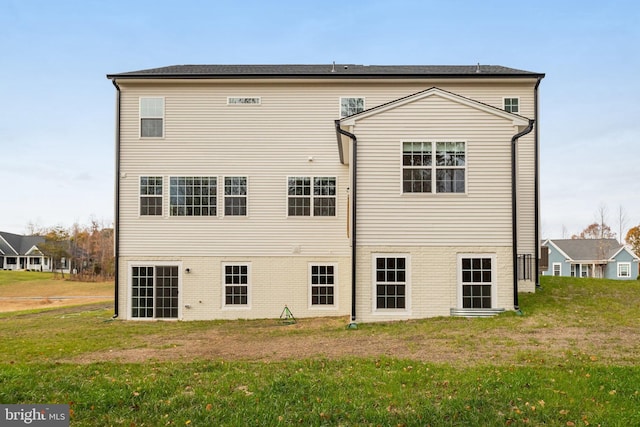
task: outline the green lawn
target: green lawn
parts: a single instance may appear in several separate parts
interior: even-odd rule
[[[509,312],[491,319],[436,318],[418,321],[360,325],[355,331],[337,321],[318,328],[295,327],[274,325],[275,320],[219,322],[127,322],[110,320],[111,306],[97,306],[33,313],[15,313],[0,315],[0,403],[64,403],[72,405],[72,426],[214,426],[223,425],[464,426],[542,425],[549,426],[640,426],[640,282],[544,277],[538,293],[521,295],[522,317]],[[193,348],[207,344],[197,339],[216,333],[229,345],[246,343],[248,349],[277,340],[292,348],[314,337],[343,344],[351,339],[355,346],[391,341],[405,344],[399,358],[392,350],[362,357],[313,355],[291,359],[183,356],[169,360],[153,359],[116,361],[108,355],[133,349],[162,353],[171,351],[172,344],[193,339]],[[451,354],[451,360],[430,361],[429,351]],[[505,357],[477,358],[477,354],[495,355],[508,353]]]
[[[34,281],[49,280],[53,279],[53,273],[43,272],[14,271],[0,270],[0,286],[8,284],[13,284],[17,282],[25,282]]]

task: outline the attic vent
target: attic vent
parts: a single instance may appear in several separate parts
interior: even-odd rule
[[[259,97],[228,97],[227,100],[227,104],[230,105],[250,105],[248,104],[256,105],[260,105],[261,103],[261,98]]]
[[[331,72],[334,73],[336,72],[335,65],[335,61],[333,61],[333,63],[332,67]]]
[[[480,65],[481,64],[477,63],[476,73],[481,73],[480,66]]]

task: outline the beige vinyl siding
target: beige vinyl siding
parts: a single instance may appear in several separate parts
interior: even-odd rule
[[[346,202],[348,183],[348,167],[339,163],[333,121],[338,103],[337,96],[315,103],[306,91],[286,92],[281,88],[186,85],[173,87],[126,89],[122,105],[123,125],[123,141],[121,152],[121,189],[121,254],[188,255],[262,255],[349,254],[346,231]],[[218,217],[173,217],[168,214],[169,176],[218,176]],[[337,215],[333,217],[287,217],[287,176],[337,177]],[[162,92],[165,99],[165,138],[151,140],[138,138],[138,97]],[[139,175],[165,176],[163,218],[138,217]],[[223,217],[223,188],[221,184],[224,176],[247,176],[249,181],[248,217]],[[262,105],[226,105],[229,94],[236,96],[261,96]]]
[[[358,243],[364,245],[403,245],[418,246],[483,245],[494,246],[511,244],[511,138],[517,131],[510,121],[438,96],[432,96],[357,122],[354,131],[358,138]],[[402,194],[401,145],[403,141],[464,141],[466,145],[466,194]]]
[[[500,107],[504,96],[520,96],[522,114],[532,109],[530,84],[452,84],[448,82],[395,83],[383,86],[376,83],[282,83],[200,82],[126,84],[122,82],[121,206],[121,254],[187,255],[244,254],[249,250],[256,255],[291,255],[294,251],[304,253],[349,253],[346,233],[346,203],[349,167],[339,164],[333,121],[338,117],[340,96],[355,94],[365,97],[370,108],[439,84],[444,89]],[[251,185],[248,197],[249,215],[245,218],[168,217],[168,176],[217,176],[219,181],[226,175],[248,176]],[[337,176],[337,216],[328,218],[286,218],[286,176]],[[165,176],[164,218],[138,217],[138,182],[141,175]],[[162,96],[165,100],[165,133],[162,139],[139,139],[139,97]],[[227,96],[261,96],[261,105],[227,105]],[[481,123],[484,117],[478,116],[475,124]],[[219,193],[219,210],[223,199]]]

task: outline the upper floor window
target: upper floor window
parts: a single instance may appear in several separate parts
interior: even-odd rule
[[[364,111],[365,105],[364,98],[356,97],[340,97],[340,116],[341,118],[349,116]]]
[[[163,182],[163,178],[160,176],[142,176],[140,179],[140,216],[162,216],[162,204]]]
[[[403,170],[402,177],[402,193],[465,193],[466,151],[465,142],[403,142],[402,166]]]
[[[518,114],[519,112],[519,98],[504,98],[504,110],[508,112]]]
[[[225,177],[224,190],[225,211],[225,216],[247,216],[247,177]]]
[[[164,118],[164,98],[160,97],[154,97],[152,98],[140,98],[139,112],[140,116],[140,136],[144,138],[163,138]]]
[[[217,177],[170,177],[170,216],[217,216]]]
[[[288,177],[288,216],[336,216],[336,177]]]

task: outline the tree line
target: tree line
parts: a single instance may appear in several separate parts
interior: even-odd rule
[[[580,233],[572,235],[570,239],[616,239],[618,235],[622,239],[628,220],[625,210],[621,205],[617,212],[617,218],[619,230],[618,234],[607,224],[608,212],[607,206],[601,203],[596,213],[596,221],[583,229]],[[619,243],[628,245],[636,255],[640,256],[640,224],[628,229],[623,241]]]
[[[93,218],[88,225],[74,224],[70,229],[61,226],[47,227],[41,227],[32,223],[27,226],[28,234],[42,236],[46,241],[39,247],[43,253],[52,258],[54,269],[59,274],[65,275],[60,267],[65,263],[69,266],[73,278],[84,281],[109,279],[114,277],[115,266],[114,257],[114,231],[112,227],[108,227]]]

